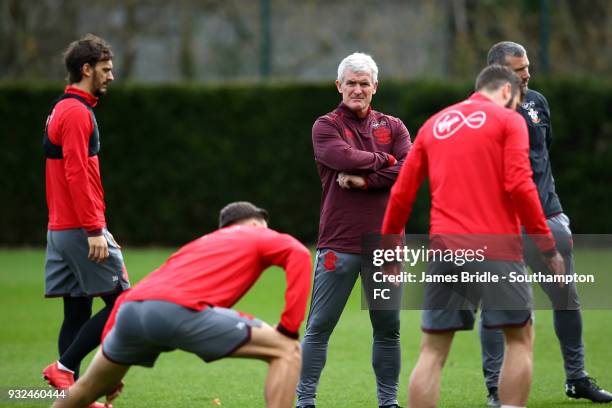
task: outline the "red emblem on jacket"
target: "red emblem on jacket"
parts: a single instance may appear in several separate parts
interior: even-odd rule
[[[336,254],[332,251],[328,251],[324,256],[325,261],[323,265],[328,271],[332,271],[336,269],[336,262],[338,258]]]
[[[378,144],[387,144],[391,143],[391,129],[385,126],[379,126],[373,130],[373,134],[377,140]]]

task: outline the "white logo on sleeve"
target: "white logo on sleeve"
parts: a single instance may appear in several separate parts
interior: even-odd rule
[[[236,324],[236,328],[240,330],[244,329],[245,325],[245,323],[243,322],[239,322]]]
[[[533,101],[528,101],[530,102],[525,102],[521,104],[521,108],[526,111],[532,122],[532,123],[536,124],[540,123],[541,119],[539,117],[539,113],[535,108],[535,102]]]
[[[486,121],[486,114],[482,111],[477,111],[472,113],[466,117],[463,113],[457,110],[451,110],[439,116],[434,123],[433,130],[434,137],[438,139],[445,139],[450,137],[465,125],[473,129],[477,129],[483,126]]]

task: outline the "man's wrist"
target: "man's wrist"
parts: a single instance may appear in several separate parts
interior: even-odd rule
[[[103,234],[103,229],[101,228],[97,229],[91,230],[86,231],[88,237],[95,237],[102,236]]]
[[[555,246],[552,248],[546,251],[542,252],[542,255],[546,258],[553,258],[558,252]]]

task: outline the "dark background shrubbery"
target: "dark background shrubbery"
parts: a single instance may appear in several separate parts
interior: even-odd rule
[[[101,133],[102,150],[100,156],[109,227],[121,243],[178,245],[216,227],[218,209],[231,200],[249,200],[269,209],[272,217],[272,227],[295,235],[307,242],[315,242],[318,225],[320,186],[313,159],[310,132],[314,119],[337,106],[339,97],[332,84],[277,84],[271,85],[233,84],[229,85],[114,85],[96,110]],[[555,80],[533,83],[533,87],[546,95],[551,105],[554,131],[553,168],[562,203],[572,220],[574,233],[612,233],[612,218],[608,214],[612,178],[611,121],[612,87],[610,83],[591,80]],[[44,160],[41,148],[42,127],[51,102],[63,90],[60,84],[21,84],[0,84],[0,105],[2,197],[0,211],[0,245],[42,244],[45,240],[47,214],[44,193]],[[473,85],[467,82],[420,82],[382,83],[373,105],[375,109],[400,117],[414,136],[425,119],[443,107],[467,97]],[[422,189],[409,228],[410,233],[427,231],[428,215],[427,190]]]

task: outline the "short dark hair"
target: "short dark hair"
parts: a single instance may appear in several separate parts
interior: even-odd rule
[[[521,92],[521,80],[516,73],[509,68],[498,64],[494,64],[486,67],[480,72],[476,80],[475,87],[476,91],[486,90],[489,91],[495,91],[507,83],[511,84],[513,98],[517,93]]]
[[[112,60],[113,54],[110,44],[101,38],[91,34],[87,34],[79,40],[70,43],[64,53],[64,63],[69,75],[68,79],[70,83],[76,83],[81,81],[83,75],[82,70],[83,65],[89,64],[94,68],[97,62]]]
[[[507,65],[508,63],[506,59],[507,56],[522,57],[526,55],[526,51],[523,46],[517,43],[509,41],[502,41],[492,46],[487,55],[487,65],[497,64],[502,65]]]
[[[269,220],[268,212],[264,209],[260,208],[249,202],[245,201],[239,201],[237,202],[233,202],[225,206],[219,213],[219,228],[226,227],[247,219],[254,218],[267,221]]]

